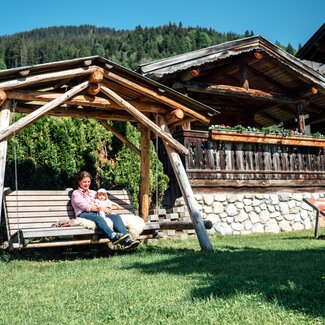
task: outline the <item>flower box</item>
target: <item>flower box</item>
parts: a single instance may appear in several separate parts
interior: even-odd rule
[[[321,147],[325,147],[325,138],[319,138],[308,136],[292,136],[277,134],[266,134],[262,132],[249,132],[245,131],[241,132],[237,131],[212,129],[210,131],[210,135],[212,140],[219,140],[233,142],[253,143],[270,144],[300,146]]]

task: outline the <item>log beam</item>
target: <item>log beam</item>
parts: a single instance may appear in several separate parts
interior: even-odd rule
[[[184,113],[181,109],[177,109],[172,111],[171,112],[166,114],[164,117],[167,124],[172,124],[181,121],[184,117]]]
[[[141,123],[141,157],[140,180],[140,216],[145,220],[143,221],[148,222],[149,214],[149,186],[150,164],[150,129]]]
[[[130,148],[130,150],[131,150],[140,157],[141,157],[141,151],[135,146],[126,138],[122,135],[112,126],[106,121],[102,120],[100,120],[100,123],[109,131],[115,136],[122,142]]]
[[[103,84],[101,84],[101,91],[107,96],[113,100],[119,105],[124,108],[127,112],[133,116],[142,124],[148,127],[153,132],[164,140],[173,148],[177,151],[185,155],[187,155],[189,152],[187,148],[181,144],[170,135],[165,132],[158,126],[142,113],[128,102],[121,97],[116,93],[107,87]]]
[[[175,175],[188,209],[195,230],[202,250],[207,252],[214,250],[208,236],[208,234],[204,224],[196,201],[185,170],[180,157],[176,151],[172,148],[163,140],[164,145],[166,149],[170,162],[174,171]],[[160,127],[168,133],[169,133],[169,129],[164,119],[160,114],[158,121]]]
[[[58,93],[39,91],[11,90],[7,90],[7,98],[22,101],[27,101],[48,102],[61,96],[63,93]],[[77,95],[70,99],[65,102],[67,104],[77,106],[85,106],[100,108],[114,109],[121,110],[125,110],[118,105],[114,102],[110,101],[106,98],[89,96],[85,95]],[[168,112],[167,108],[162,105],[135,101],[129,101],[130,104],[135,107],[139,110],[143,112],[161,113],[164,114]],[[97,83],[99,91],[101,86]],[[94,85],[96,84],[91,84],[88,89]]]
[[[263,57],[263,53],[259,52],[260,51],[255,51],[254,54],[255,58],[258,59],[262,59]]]
[[[0,106],[3,104],[7,97],[6,92],[1,89],[0,90]]]
[[[312,95],[316,95],[318,92],[318,88],[314,86],[313,86],[309,88],[304,91],[303,91],[298,95],[302,98],[307,97]]]
[[[91,83],[98,83],[102,81],[103,79],[103,72],[99,70],[94,71],[90,76],[89,79],[90,84]]]
[[[26,127],[34,121],[35,121],[41,117],[49,111],[65,102],[68,99],[72,97],[83,90],[88,87],[89,83],[90,82],[86,81],[74,87],[51,102],[46,104],[37,110],[22,118],[14,123],[10,126],[0,131],[0,142],[6,140],[11,137],[15,133],[17,133]]]
[[[318,93],[318,88],[313,86],[312,88],[311,86],[311,93],[314,95]]]
[[[89,67],[87,68],[80,68],[72,69],[64,71],[53,72],[19,78],[14,79],[0,82],[0,88],[4,90],[9,89],[15,89],[21,87],[50,81],[63,79],[76,77],[85,75],[93,73],[99,67]]]
[[[100,91],[100,87],[99,84],[95,83],[94,83],[90,85],[87,90],[88,94],[92,96],[96,96]]]
[[[190,129],[190,123],[195,121],[196,120],[190,117],[186,117],[188,118],[185,118],[181,120],[171,124],[169,125],[173,127],[180,126],[185,126],[185,129]]]
[[[180,76],[180,80],[184,82],[188,81],[200,75],[201,72],[199,68],[194,68],[184,71]]]
[[[207,84],[193,83],[184,85],[189,92],[207,93],[224,96],[232,96],[240,98],[246,98],[266,101],[270,101],[280,103],[296,103],[300,100],[296,99],[287,97],[280,94],[276,94],[265,92],[260,90],[252,89],[247,90],[241,87],[238,87],[226,85]]]
[[[99,120],[125,121],[134,122],[138,121],[131,115],[123,111],[91,109],[90,108],[84,109],[85,108],[68,107],[70,108],[64,107],[56,107],[45,114],[51,116],[56,116],[76,118],[91,118]],[[40,105],[24,104],[20,104],[16,107],[15,111],[19,113],[30,113],[40,108]]]
[[[208,125],[210,121],[207,117],[167,97],[157,91],[151,90],[145,87],[135,83],[129,80],[115,74],[109,71],[105,71],[104,74],[105,77],[116,82],[116,83],[120,84],[137,92],[145,95],[148,97],[166,105],[174,109],[180,109],[184,111],[188,115],[203,123]]]

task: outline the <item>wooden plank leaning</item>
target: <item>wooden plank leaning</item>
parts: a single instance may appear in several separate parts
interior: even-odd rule
[[[122,142],[129,147],[130,151],[131,150],[140,157],[141,155],[141,151],[134,145],[125,137],[117,131],[117,129],[112,126],[108,123],[108,121],[99,120],[100,123],[115,136]]]
[[[185,170],[179,155],[176,151],[172,148],[163,140],[170,162],[172,166],[184,199],[188,208],[191,218],[195,230],[202,250],[208,252],[214,250],[208,236],[208,234],[204,224],[196,201]],[[169,133],[168,127],[163,118],[160,114],[158,121],[159,126],[164,130]]]
[[[103,84],[101,84],[101,92],[102,92],[111,99],[113,100],[122,107],[124,107],[126,111],[136,118],[139,122],[147,127],[153,132],[165,141],[172,147],[177,151],[181,153],[186,155],[189,153],[188,149],[181,144],[176,140],[169,134],[168,134],[159,127],[147,117],[137,109],[124,99],[115,92],[107,87]]]

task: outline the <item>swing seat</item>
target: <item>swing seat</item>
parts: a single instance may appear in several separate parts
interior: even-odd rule
[[[89,229],[82,226],[69,225],[69,222],[75,218],[70,199],[73,190],[22,190],[17,192],[7,189],[4,192],[3,201],[4,213],[7,232],[9,250],[24,248],[29,248],[78,245],[107,243],[109,240],[103,237],[102,234],[95,229]],[[117,213],[126,216],[134,214],[134,210],[129,192],[126,190],[111,190],[109,193],[109,199],[118,204],[121,208],[113,208],[113,213]],[[139,239],[154,238],[158,233],[160,228],[159,223],[153,222],[147,222]],[[65,226],[60,227],[54,226],[59,224],[66,220]]]
[[[311,199],[303,198],[303,201],[306,203],[316,211],[315,227],[314,232],[314,237],[316,240],[319,236],[319,223],[320,217],[324,218],[325,220],[325,199],[320,199],[322,198],[316,199]]]

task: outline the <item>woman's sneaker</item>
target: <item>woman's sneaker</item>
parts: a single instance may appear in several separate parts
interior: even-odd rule
[[[129,237],[129,234],[116,233],[115,237],[112,239],[111,240],[112,244],[115,245],[123,241],[128,237]]]
[[[124,250],[130,250],[136,248],[138,245],[139,247],[140,241],[138,240],[134,240],[130,239],[129,241],[125,241],[124,244]]]

